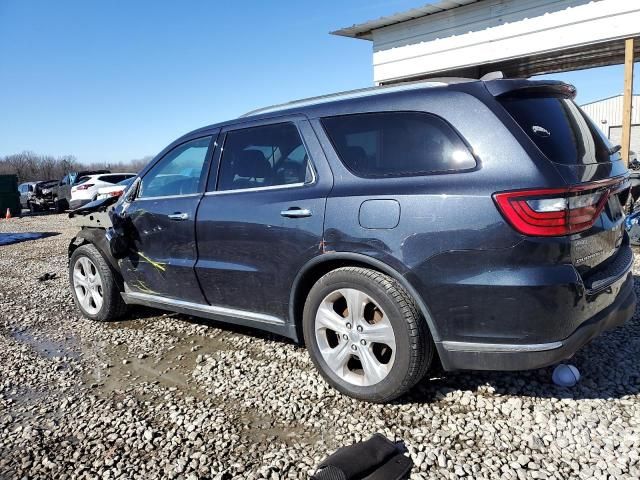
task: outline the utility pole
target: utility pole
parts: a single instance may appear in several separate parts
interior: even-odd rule
[[[623,98],[623,112],[622,127],[621,152],[623,160],[628,167],[629,163],[632,113],[633,85],[634,55],[634,38],[625,39],[624,85]]]

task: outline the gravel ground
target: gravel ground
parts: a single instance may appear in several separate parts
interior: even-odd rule
[[[337,447],[367,438],[374,432],[405,440],[416,465],[411,478],[640,478],[640,321],[637,316],[622,328],[605,334],[579,352],[573,361],[584,377],[575,388],[565,389],[550,384],[551,369],[517,373],[455,373],[427,379],[406,397],[390,405],[369,405],[344,397],[327,386],[313,368],[305,350],[279,337],[190,317],[136,308],[121,323],[97,324],[78,316],[67,285],[67,246],[76,229],[63,214],[0,220],[0,232],[55,232],[59,235],[0,247],[0,478],[160,478],[267,479],[306,478],[318,462]],[[48,272],[57,276],[41,283],[37,278]]]

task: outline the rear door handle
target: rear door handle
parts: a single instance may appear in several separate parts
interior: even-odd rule
[[[287,209],[280,212],[281,216],[289,218],[299,218],[310,217],[313,213],[308,209],[294,208]]]
[[[170,220],[181,221],[187,220],[189,217],[190,216],[186,213],[176,212],[176,213],[168,215],[168,217]]]

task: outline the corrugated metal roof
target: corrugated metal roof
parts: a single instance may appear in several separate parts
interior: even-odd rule
[[[617,95],[613,95],[596,100],[579,105],[582,107],[593,104],[602,102],[608,100],[618,97],[622,97],[624,95],[622,94],[615,94]],[[639,97],[640,97],[640,95],[633,95],[634,98]]]
[[[431,15],[478,2],[483,0],[443,0],[429,4],[403,12],[396,13],[392,15],[373,20],[347,27],[331,32],[331,34],[349,37],[371,40],[371,32],[376,29]]]
[[[612,130],[620,130],[623,122],[623,95],[617,95],[586,104],[580,106],[583,110],[600,128],[608,138],[613,139]],[[632,106],[632,125],[636,125],[640,124],[640,95],[634,95]],[[640,137],[638,137],[638,131],[632,134],[634,145],[633,150],[640,153]],[[619,144],[620,140],[619,136],[615,141]]]

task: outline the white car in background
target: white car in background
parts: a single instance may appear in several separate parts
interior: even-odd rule
[[[112,187],[124,180],[133,178],[138,174],[132,173],[105,173],[101,174],[89,175],[79,179],[71,189],[71,199],[69,203],[70,209],[74,210],[96,199],[99,189],[107,187]]]
[[[117,197],[121,196],[126,189],[132,184],[136,177],[130,177],[112,186],[104,187],[98,189],[98,193],[95,200],[98,200],[110,197]]]

